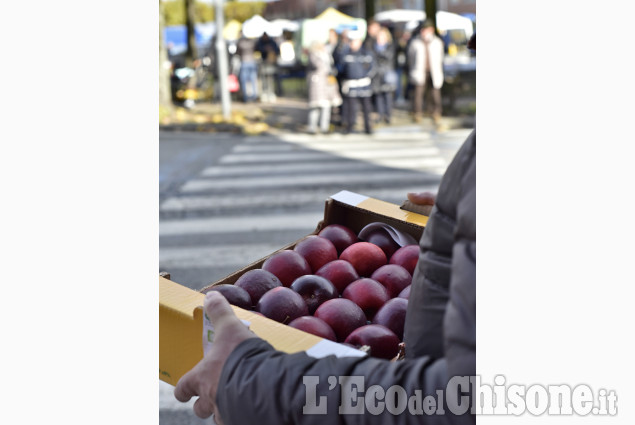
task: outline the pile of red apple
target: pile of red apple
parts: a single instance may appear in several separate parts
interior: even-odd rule
[[[368,346],[372,357],[391,359],[397,355],[403,336],[405,316],[413,273],[419,256],[419,246],[414,244],[399,246],[386,232],[379,230],[369,235],[362,242],[352,230],[342,225],[332,224],[322,229],[318,234],[305,237],[297,243],[293,250],[280,251],[267,258],[260,269],[253,269],[240,276],[234,284],[217,285],[209,289],[221,292],[231,304],[255,312],[271,319],[323,338],[357,347]]]

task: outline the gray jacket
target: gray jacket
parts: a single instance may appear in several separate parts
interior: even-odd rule
[[[476,138],[474,130],[459,151],[443,177],[436,202],[420,243],[420,258],[414,274],[405,327],[406,360],[394,362],[372,358],[336,358],[332,356],[321,359],[312,358],[303,353],[289,355],[276,351],[265,341],[254,338],[242,342],[228,358],[220,378],[217,403],[224,424],[442,424],[475,424],[475,416],[471,414],[453,415],[448,407],[454,404],[466,405],[456,391],[444,393],[443,406],[437,406],[436,413],[442,408],[445,414],[410,414],[410,408],[395,416],[386,408],[379,414],[372,414],[362,398],[371,385],[379,385],[385,392],[393,385],[400,385],[409,397],[416,394],[436,396],[438,390],[445,390],[450,376],[475,376],[475,343],[476,309],[475,305],[476,233],[475,197],[476,163]],[[350,387],[358,397],[357,409],[366,410],[365,414],[338,414],[342,400],[350,399]],[[364,389],[337,385],[331,376],[338,380],[343,376],[364,377]],[[302,414],[309,398],[327,409],[325,414]],[[317,387],[305,384],[304,376],[316,377]],[[307,388],[316,390],[307,398]],[[345,402],[344,407],[355,403]]]

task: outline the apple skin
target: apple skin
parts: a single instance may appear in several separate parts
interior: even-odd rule
[[[292,284],[295,279],[303,275],[310,274],[312,273],[310,265],[301,254],[292,250],[283,250],[274,254],[265,260],[262,266],[262,270],[267,270],[273,274],[279,279],[283,286],[288,287]]]
[[[361,278],[362,277],[371,277],[373,272],[382,266],[387,264],[387,257],[381,248],[374,244],[367,242],[357,242],[344,250],[340,256],[340,259],[345,260],[351,263]]]
[[[285,287],[276,287],[265,293],[260,299],[256,306],[256,311],[261,313],[268,318],[284,324],[287,324],[299,317],[309,315],[308,308],[303,298],[297,292]]]
[[[386,287],[391,298],[397,297],[401,291],[412,283],[412,277],[404,267],[394,264],[387,264],[374,271],[370,278],[376,280]]]
[[[401,298],[393,298],[387,302],[380,308],[372,319],[372,323],[382,325],[392,330],[400,340],[403,340],[404,327],[405,323],[406,312],[408,304],[408,300]]]
[[[392,359],[398,354],[400,340],[394,332],[388,328],[384,326],[376,324],[371,324],[359,327],[349,334],[345,342],[358,348],[367,344],[370,348],[370,356],[383,359]]]
[[[333,341],[336,341],[336,336],[334,332],[330,326],[325,322],[323,320],[313,316],[302,316],[295,319],[289,323],[289,326],[317,336],[323,338]]]
[[[294,250],[304,257],[309,264],[313,273],[314,273],[326,264],[337,259],[338,255],[336,248],[329,239],[315,235],[309,235],[298,242],[294,248]]]
[[[217,291],[221,293],[226,299],[230,304],[247,310],[251,310],[253,305],[251,297],[248,292],[244,289],[238,286],[230,284],[222,284],[220,285],[216,285],[211,287],[206,293],[212,291]]]
[[[323,277],[316,275],[306,275],[298,277],[291,285],[290,288],[302,296],[307,305],[310,314],[312,315],[319,306],[324,302],[330,299],[337,298],[339,294],[335,286],[330,281]]]
[[[344,298],[336,298],[325,302],[318,307],[313,316],[323,320],[335,331],[337,342],[343,342],[346,338],[353,330],[366,324],[367,320],[365,315],[361,308],[351,301]]]
[[[349,246],[359,241],[358,237],[352,230],[345,226],[338,224],[330,224],[323,228],[317,235],[330,240],[336,248],[338,255],[339,255]]]
[[[387,258],[390,259],[391,257],[400,247],[389,235],[386,231],[382,229],[378,229],[366,237],[366,242],[372,243],[380,247],[384,252]]]
[[[336,288],[340,294],[344,291],[347,286],[360,278],[355,269],[348,261],[337,259],[326,264],[319,269],[315,274],[325,278],[331,282]]]
[[[412,285],[409,285],[401,291],[398,296],[398,298],[400,298],[409,299],[411,288]]]
[[[398,249],[390,258],[389,264],[395,264],[399,265],[403,267],[412,275],[414,275],[414,271],[416,267],[419,258],[420,250],[419,245],[413,245],[406,245]]]
[[[362,278],[347,286],[341,296],[356,303],[364,312],[368,320],[371,320],[374,315],[390,298],[388,291],[381,283],[369,278]]]
[[[260,269],[254,269],[246,272],[239,277],[233,285],[243,289],[250,295],[253,308],[262,296],[265,293],[271,289],[282,286],[281,282],[275,275],[268,271]]]

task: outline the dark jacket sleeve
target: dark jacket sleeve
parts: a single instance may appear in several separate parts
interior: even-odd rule
[[[257,423],[263,425],[304,424],[452,424],[448,415],[429,415],[422,419],[423,413],[414,411],[412,415],[407,407],[400,415],[394,415],[386,408],[379,414],[373,414],[366,404],[376,399],[381,403],[384,397],[372,397],[365,402],[364,396],[372,386],[378,385],[385,391],[396,384],[402,387],[408,396],[421,392],[421,399],[427,395],[435,395],[436,390],[444,387],[447,375],[445,361],[426,358],[393,362],[372,358],[338,358],[331,356],[321,359],[311,358],[304,353],[286,354],[276,351],[265,341],[258,339],[250,339],[240,344],[232,354],[225,366],[221,375],[217,399],[220,415],[226,425]],[[363,379],[363,386],[358,388],[352,383]],[[311,388],[315,390],[314,397],[310,392]],[[326,411],[320,411],[323,405]],[[340,408],[345,410],[340,414]]]
[[[285,354],[275,350],[262,339],[250,339],[240,344],[229,357],[221,374],[217,398],[218,409],[225,424],[383,424],[475,424],[475,416],[469,413],[456,415],[450,406],[466,408],[465,394],[448,390],[440,400],[444,403],[434,411],[444,410],[445,415],[431,414],[407,407],[397,416],[385,408],[378,414],[373,413],[374,402],[382,402],[381,397],[368,397],[369,390],[378,386],[387,391],[394,385],[400,386],[408,396],[437,396],[437,390],[444,390],[452,376],[470,376],[475,374],[475,264],[476,256],[475,233],[475,133],[471,134],[458,153],[443,180],[435,208],[449,214],[433,213],[423,234],[429,233],[426,241],[422,240],[422,252],[434,253],[433,260],[444,257],[448,267],[435,268],[429,264],[427,273],[447,273],[447,281],[436,275],[441,294],[432,300],[424,300],[418,305],[410,298],[406,322],[407,329],[410,322],[419,323],[427,316],[421,314],[427,305],[435,305],[434,316],[438,327],[444,330],[432,335],[419,335],[420,339],[428,338],[432,349],[418,347],[412,329],[422,331],[420,326],[410,327],[410,340],[406,339],[406,359],[398,362],[369,358],[336,358],[332,356],[321,359],[312,358],[303,353]],[[425,269],[413,277],[423,286]],[[360,414],[356,414],[353,399],[355,397]],[[364,383],[357,389],[353,382]],[[445,228],[446,221],[454,223]],[[446,191],[441,195],[445,183]]]

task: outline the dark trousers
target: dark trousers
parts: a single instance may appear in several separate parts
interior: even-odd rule
[[[431,100],[431,108],[425,108],[431,110],[433,117],[440,117],[442,112],[441,90],[433,87],[431,78],[428,73],[425,84],[421,85],[415,85],[414,87],[413,112],[416,117],[420,117],[423,111],[424,97],[426,96],[426,92],[429,91]]]
[[[379,92],[375,94],[376,108],[377,112],[379,115],[379,119],[383,119],[387,124],[390,120],[392,112],[393,100],[393,92]]]
[[[354,127],[356,122],[358,110],[358,99],[362,105],[362,109],[364,125],[364,129],[367,134],[371,132],[370,122],[371,104],[370,97],[351,97],[345,96],[343,99],[343,111],[345,114],[343,117],[344,121],[343,124],[345,131],[350,132]]]

